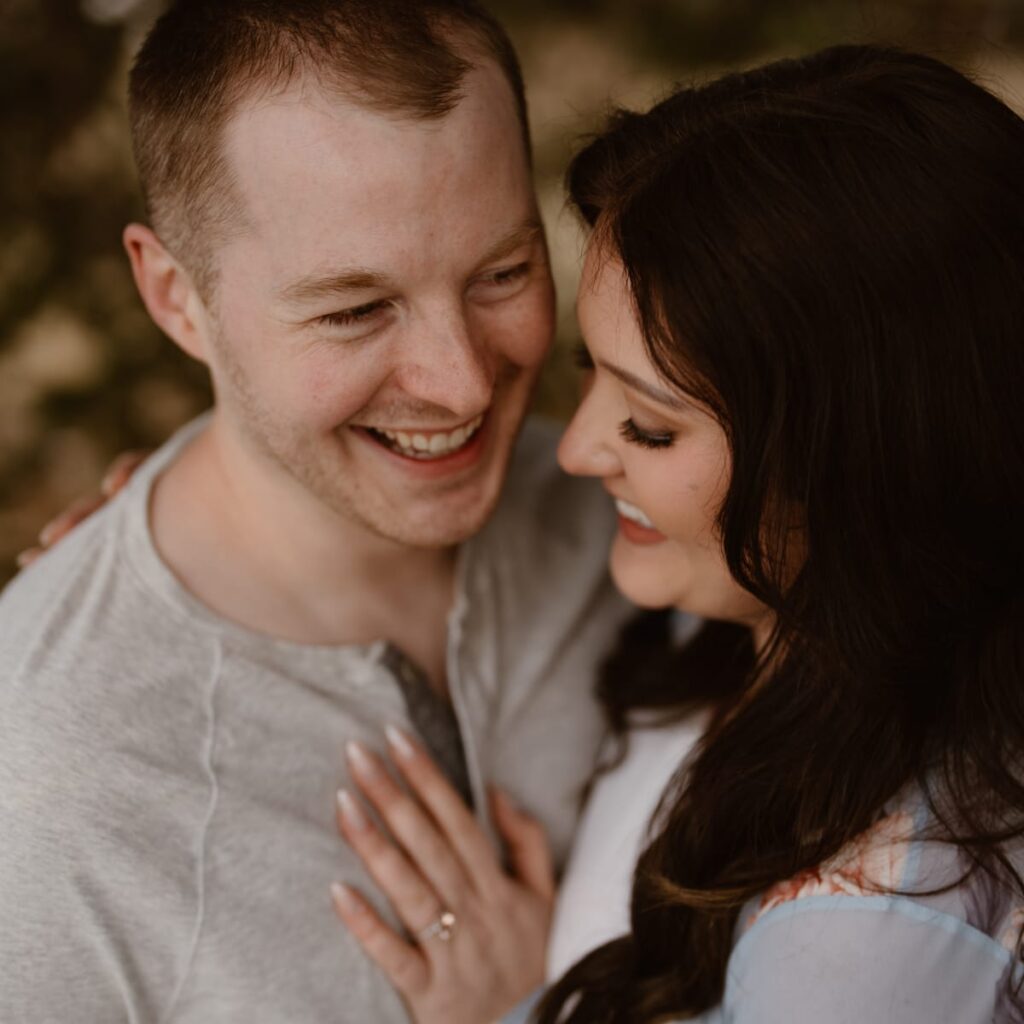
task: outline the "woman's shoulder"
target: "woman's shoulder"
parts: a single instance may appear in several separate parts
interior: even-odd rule
[[[1024,896],[980,870],[971,870],[971,862],[959,847],[943,839],[934,816],[920,792],[912,788],[891,804],[871,828],[822,865],[771,887],[745,909],[739,923],[739,936],[753,929],[759,921],[780,908],[806,900],[818,900],[824,897],[847,897],[854,899],[892,898],[907,914],[927,910],[944,914],[985,935],[1012,951],[1024,916]],[[1002,851],[1010,867],[1024,874],[1024,842],[1006,846]],[[854,906],[840,900],[832,904],[840,910]]]
[[[944,1020],[962,1022],[1018,1019],[998,1008],[1007,972],[1013,969],[1017,937],[1024,920],[1024,899],[1010,887],[974,870],[957,847],[934,837],[934,820],[923,799],[913,792],[889,808],[870,829],[826,863],[770,888],[745,908],[737,927],[737,939],[728,969],[726,1004],[741,1024],[750,994],[757,993],[757,1021],[774,1021],[773,1006],[791,1022],[830,1019],[862,1020],[872,1016],[888,1021]],[[852,998],[859,1008],[857,1016],[833,1015]],[[1012,866],[1021,871],[1024,862],[1019,849],[1005,851]]]
[[[925,1021],[976,1024],[1020,1022],[1004,1004],[1007,978],[1014,962],[1010,952],[997,941],[959,918],[903,897],[841,894],[802,897],[779,905],[763,915],[738,942],[728,965],[723,1010],[731,1024],[818,1024],[822,1021],[884,1021],[888,1024],[920,1024]]]

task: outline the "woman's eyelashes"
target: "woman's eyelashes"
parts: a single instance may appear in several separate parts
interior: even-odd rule
[[[619,425],[619,432],[623,439],[629,443],[650,449],[663,449],[672,445],[676,436],[674,431],[667,430],[657,431],[648,431],[638,426],[631,417]],[[584,372],[590,372],[596,369],[596,364],[585,344],[579,343],[573,347],[573,360],[577,368]]]
[[[621,437],[629,443],[650,449],[662,449],[670,447],[675,441],[675,432],[668,431],[649,432],[639,427],[631,417],[620,424],[619,431]]]

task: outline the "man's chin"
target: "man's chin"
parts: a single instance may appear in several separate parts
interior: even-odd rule
[[[378,534],[395,542],[411,548],[431,549],[452,547],[462,544],[481,531],[493,514],[498,499],[496,494],[492,500],[478,503],[471,508],[455,509],[437,509],[435,514],[402,521],[377,519],[373,528]]]
[[[481,531],[495,512],[511,456],[511,444],[489,453],[489,458],[475,473],[449,489],[432,491],[389,489],[378,496],[376,515],[367,507],[364,520],[380,535],[412,548],[438,548],[459,545]]]

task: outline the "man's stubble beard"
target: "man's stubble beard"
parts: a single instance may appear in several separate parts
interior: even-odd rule
[[[414,548],[438,548],[455,546],[481,530],[493,513],[498,501],[511,456],[512,443],[499,455],[500,467],[488,466],[488,477],[499,467],[499,485],[481,506],[479,502],[459,516],[448,510],[427,523],[411,523],[394,514],[394,507],[378,497],[361,506],[353,498],[349,488],[343,485],[346,478],[344,466],[328,457],[330,451],[341,452],[341,442],[333,449],[326,438],[313,436],[300,430],[291,430],[276,420],[256,394],[243,368],[220,331],[216,343],[218,360],[227,382],[227,394],[219,388],[217,399],[234,422],[242,442],[256,459],[257,465],[276,474],[282,474],[349,526],[355,525],[384,540]],[[496,396],[517,374],[519,368],[507,366],[496,386]],[[528,395],[516,429],[517,436],[524,419]],[[357,482],[348,477],[348,483],[357,487]]]

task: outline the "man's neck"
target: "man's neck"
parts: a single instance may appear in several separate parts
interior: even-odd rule
[[[309,644],[361,644],[384,638],[401,647],[434,678],[443,673],[444,625],[454,592],[454,549],[415,549],[379,536],[325,507],[283,472],[277,472],[234,438],[216,419],[157,481],[151,505],[152,532],[159,552],[186,587],[215,612],[250,629],[294,642]]]

